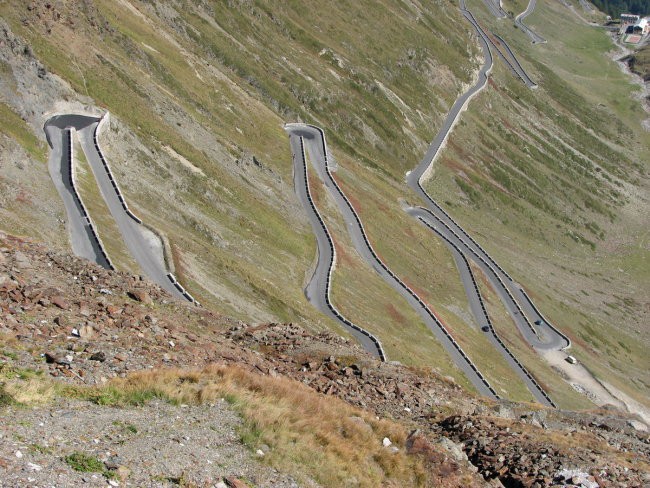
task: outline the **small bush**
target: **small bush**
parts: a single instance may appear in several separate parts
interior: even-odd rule
[[[95,472],[104,473],[106,469],[103,463],[98,458],[79,452],[74,452],[63,459],[73,470],[81,472]]]
[[[15,402],[14,398],[9,393],[5,391],[4,385],[0,385],[0,407],[14,404]]]

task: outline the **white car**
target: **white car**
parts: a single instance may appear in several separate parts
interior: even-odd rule
[[[566,361],[570,363],[571,364],[575,364],[577,363],[577,359],[574,357],[570,355],[566,357]]]

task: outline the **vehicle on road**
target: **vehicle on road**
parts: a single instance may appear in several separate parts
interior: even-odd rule
[[[570,355],[566,357],[566,361],[570,363],[571,364],[577,364],[577,359],[574,357]]]
[[[489,332],[489,326],[485,325],[486,326],[482,326],[481,329],[484,332]]]

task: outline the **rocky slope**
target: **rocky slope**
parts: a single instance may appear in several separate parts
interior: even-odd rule
[[[377,447],[418,460],[426,475],[410,484],[448,486],[640,486],[650,482],[650,437],[639,422],[613,409],[578,413],[542,409],[525,404],[489,403],[469,395],[451,380],[430,371],[377,362],[346,339],[328,333],[312,334],[296,324],[245,324],[196,307],[175,302],[161,290],[141,278],[108,270],[21,238],[0,233],[0,375],[2,379],[3,441],[0,451],[0,486],[23,486],[56,476],[62,486],[71,486],[84,480],[91,486],[103,486],[108,482],[130,485],[164,486],[183,483],[187,486],[213,486],[224,477],[259,486],[317,485],[318,472],[290,472],[274,452],[284,452],[279,433],[270,446],[258,438],[243,445],[239,437],[246,414],[222,401],[209,401],[194,397],[178,403],[153,395],[135,406],[113,407],[106,397],[107,387],[116,395],[129,379],[174,367],[187,371],[210,367],[235,367],[271,383],[258,383],[260,391],[287,380],[329,402],[337,398],[360,411],[399,424],[408,434],[401,440],[376,438]],[[90,453],[101,465],[94,474],[74,471],[69,456],[79,452]],[[345,485],[374,486],[348,477]],[[322,417],[328,409],[341,410],[335,403],[323,403]],[[39,389],[33,391],[28,379],[39,378]],[[215,433],[206,433],[209,425],[215,425]],[[282,473],[272,467],[285,466]],[[388,475],[383,483],[394,483]]]

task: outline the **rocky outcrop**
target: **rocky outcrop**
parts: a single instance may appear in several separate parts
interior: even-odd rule
[[[107,270],[67,254],[49,251],[37,243],[0,233],[0,367],[36,370],[65,382],[93,385],[140,370],[171,366],[194,369],[211,363],[234,364],[260,375],[290,378],[380,416],[404,423],[413,431],[406,444],[407,452],[423,457],[437,486],[456,486],[448,480],[474,479],[477,473],[490,485],[519,487],[568,486],[632,487],[649,483],[650,435],[634,428],[635,421],[612,408],[583,413],[541,409],[509,402],[487,402],[466,392],[460,386],[430,370],[408,368],[396,362],[380,363],[348,339],[326,332],[313,334],[296,324],[264,324],[250,325],[175,301],[160,288],[142,278]]]

